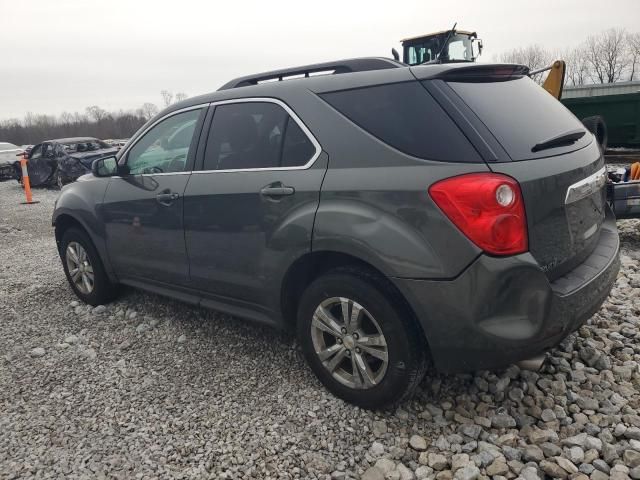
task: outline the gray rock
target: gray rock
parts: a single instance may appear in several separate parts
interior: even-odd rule
[[[470,463],[470,460],[469,455],[465,454],[456,454],[452,456],[451,461],[451,469],[454,473],[459,469],[465,466]]]
[[[455,472],[454,479],[457,480],[476,480],[480,475],[480,471],[476,465],[470,463],[463,467],[459,469]]]
[[[76,335],[70,335],[66,337],[65,336],[64,342],[69,344],[72,345],[78,343],[79,339]]]
[[[107,308],[103,305],[99,305],[93,308],[93,313],[96,314],[101,314],[105,312],[106,312]]]
[[[38,358],[43,357],[46,353],[45,349],[41,347],[35,347],[37,348],[33,348],[30,352],[30,356],[34,358]]]
[[[548,460],[543,460],[540,464],[540,468],[549,476],[556,479],[562,479],[567,478],[568,475],[567,472],[556,463]]]
[[[478,438],[482,430],[480,426],[476,424],[463,424],[458,428],[458,432],[474,440]]]
[[[610,470],[608,463],[601,459],[597,459],[592,462],[593,467],[597,470],[606,474],[608,474]]]
[[[623,452],[623,460],[626,466],[630,468],[634,468],[640,466],[640,452],[633,450],[628,449]]]
[[[567,438],[561,441],[563,445],[572,446],[578,446],[584,449],[585,449],[588,434],[584,433],[583,433]]]
[[[92,360],[96,358],[97,356],[97,352],[92,348],[86,348],[88,349],[81,350],[80,354],[87,359]]]
[[[578,472],[578,468],[569,460],[563,457],[556,457],[555,461],[559,466],[569,474],[573,474]]]
[[[623,435],[624,435],[625,438],[630,439],[640,440],[640,428],[636,427],[637,426],[634,426],[627,428]]]
[[[553,410],[547,408],[543,410],[541,415],[541,419],[546,422],[550,422],[556,419],[556,416]]]
[[[579,464],[583,462],[585,455],[584,450],[580,447],[575,446],[565,450],[567,458],[575,464]]]
[[[561,455],[563,453],[561,448],[557,445],[549,442],[545,442],[540,445],[540,447],[546,457],[555,457]]]
[[[491,417],[491,421],[493,428],[513,428],[516,426],[516,422],[514,418],[507,414],[499,414]]]
[[[523,468],[519,475],[525,480],[542,480],[542,478],[539,474],[537,469],[535,467],[531,466],[526,466],[528,467]]]
[[[387,433],[387,425],[386,421],[382,420],[378,420],[380,421],[373,421],[372,424],[372,431],[374,435],[378,438],[382,436]],[[186,341],[186,336],[185,339]]]
[[[374,466],[367,469],[361,476],[361,480],[385,480],[385,474],[378,468]]]
[[[522,456],[522,459],[526,462],[534,462],[538,463],[544,459],[544,454],[541,448],[536,445],[527,445],[524,449]]]
[[[425,438],[421,436],[417,435],[414,435],[410,438],[409,443],[410,447],[415,450],[421,452],[426,450],[427,448],[427,442]]]
[[[385,453],[385,449],[384,445],[378,442],[373,442],[369,449],[369,453],[374,457],[378,457],[381,456]]]
[[[182,334],[184,335],[180,335],[177,340],[178,343],[185,343],[186,341],[186,335]]]
[[[396,465],[394,461],[386,458],[381,459],[377,460],[374,466],[382,472],[385,477],[391,472],[396,470]]]
[[[140,323],[136,328],[136,333],[141,334],[150,329],[150,326],[146,323]]]
[[[438,471],[443,470],[448,466],[448,462],[445,456],[440,454],[434,453],[428,453],[428,466]]]
[[[501,460],[495,460],[492,464],[487,467],[486,470],[487,475],[493,476],[500,475],[505,475],[509,472],[509,468],[505,462]]]
[[[423,465],[419,467],[414,472],[417,479],[418,480],[424,480],[429,478],[432,477],[433,471],[430,467]]]
[[[414,473],[403,464],[399,463],[396,468],[396,470],[399,474],[399,476],[400,480],[412,480],[416,479]]]

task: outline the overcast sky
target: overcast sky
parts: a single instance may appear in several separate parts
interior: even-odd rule
[[[534,43],[555,49],[578,44],[590,34],[611,27],[623,27],[632,31],[640,31],[640,0],[415,0],[397,1],[326,0],[315,2],[300,0],[224,1],[166,0],[0,0],[0,119],[23,116],[28,112],[54,114],[84,110],[88,105],[98,105],[108,110],[133,109],[145,102],[161,104],[160,91],[184,92],[191,96],[212,91],[233,77],[277,68],[359,56],[390,56],[391,46],[399,49],[399,39],[448,28],[457,20],[459,29],[476,30],[485,43],[482,61],[493,61],[500,52]]]

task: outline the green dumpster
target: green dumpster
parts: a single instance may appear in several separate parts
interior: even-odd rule
[[[589,96],[572,98],[561,98],[562,103],[580,119],[591,116],[599,115],[603,117],[608,130],[608,146],[617,147],[640,148],[640,92],[608,95]]]

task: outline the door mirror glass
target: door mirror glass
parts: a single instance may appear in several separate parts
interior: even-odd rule
[[[110,156],[95,160],[92,164],[92,172],[94,176],[99,177],[109,177],[118,174],[118,166],[117,161],[115,156]]]

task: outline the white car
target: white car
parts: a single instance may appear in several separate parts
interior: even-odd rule
[[[18,178],[17,173],[18,173],[17,169],[19,166],[19,159],[18,155],[22,154],[24,150],[21,148],[13,144],[4,142],[0,142],[0,181]]]

